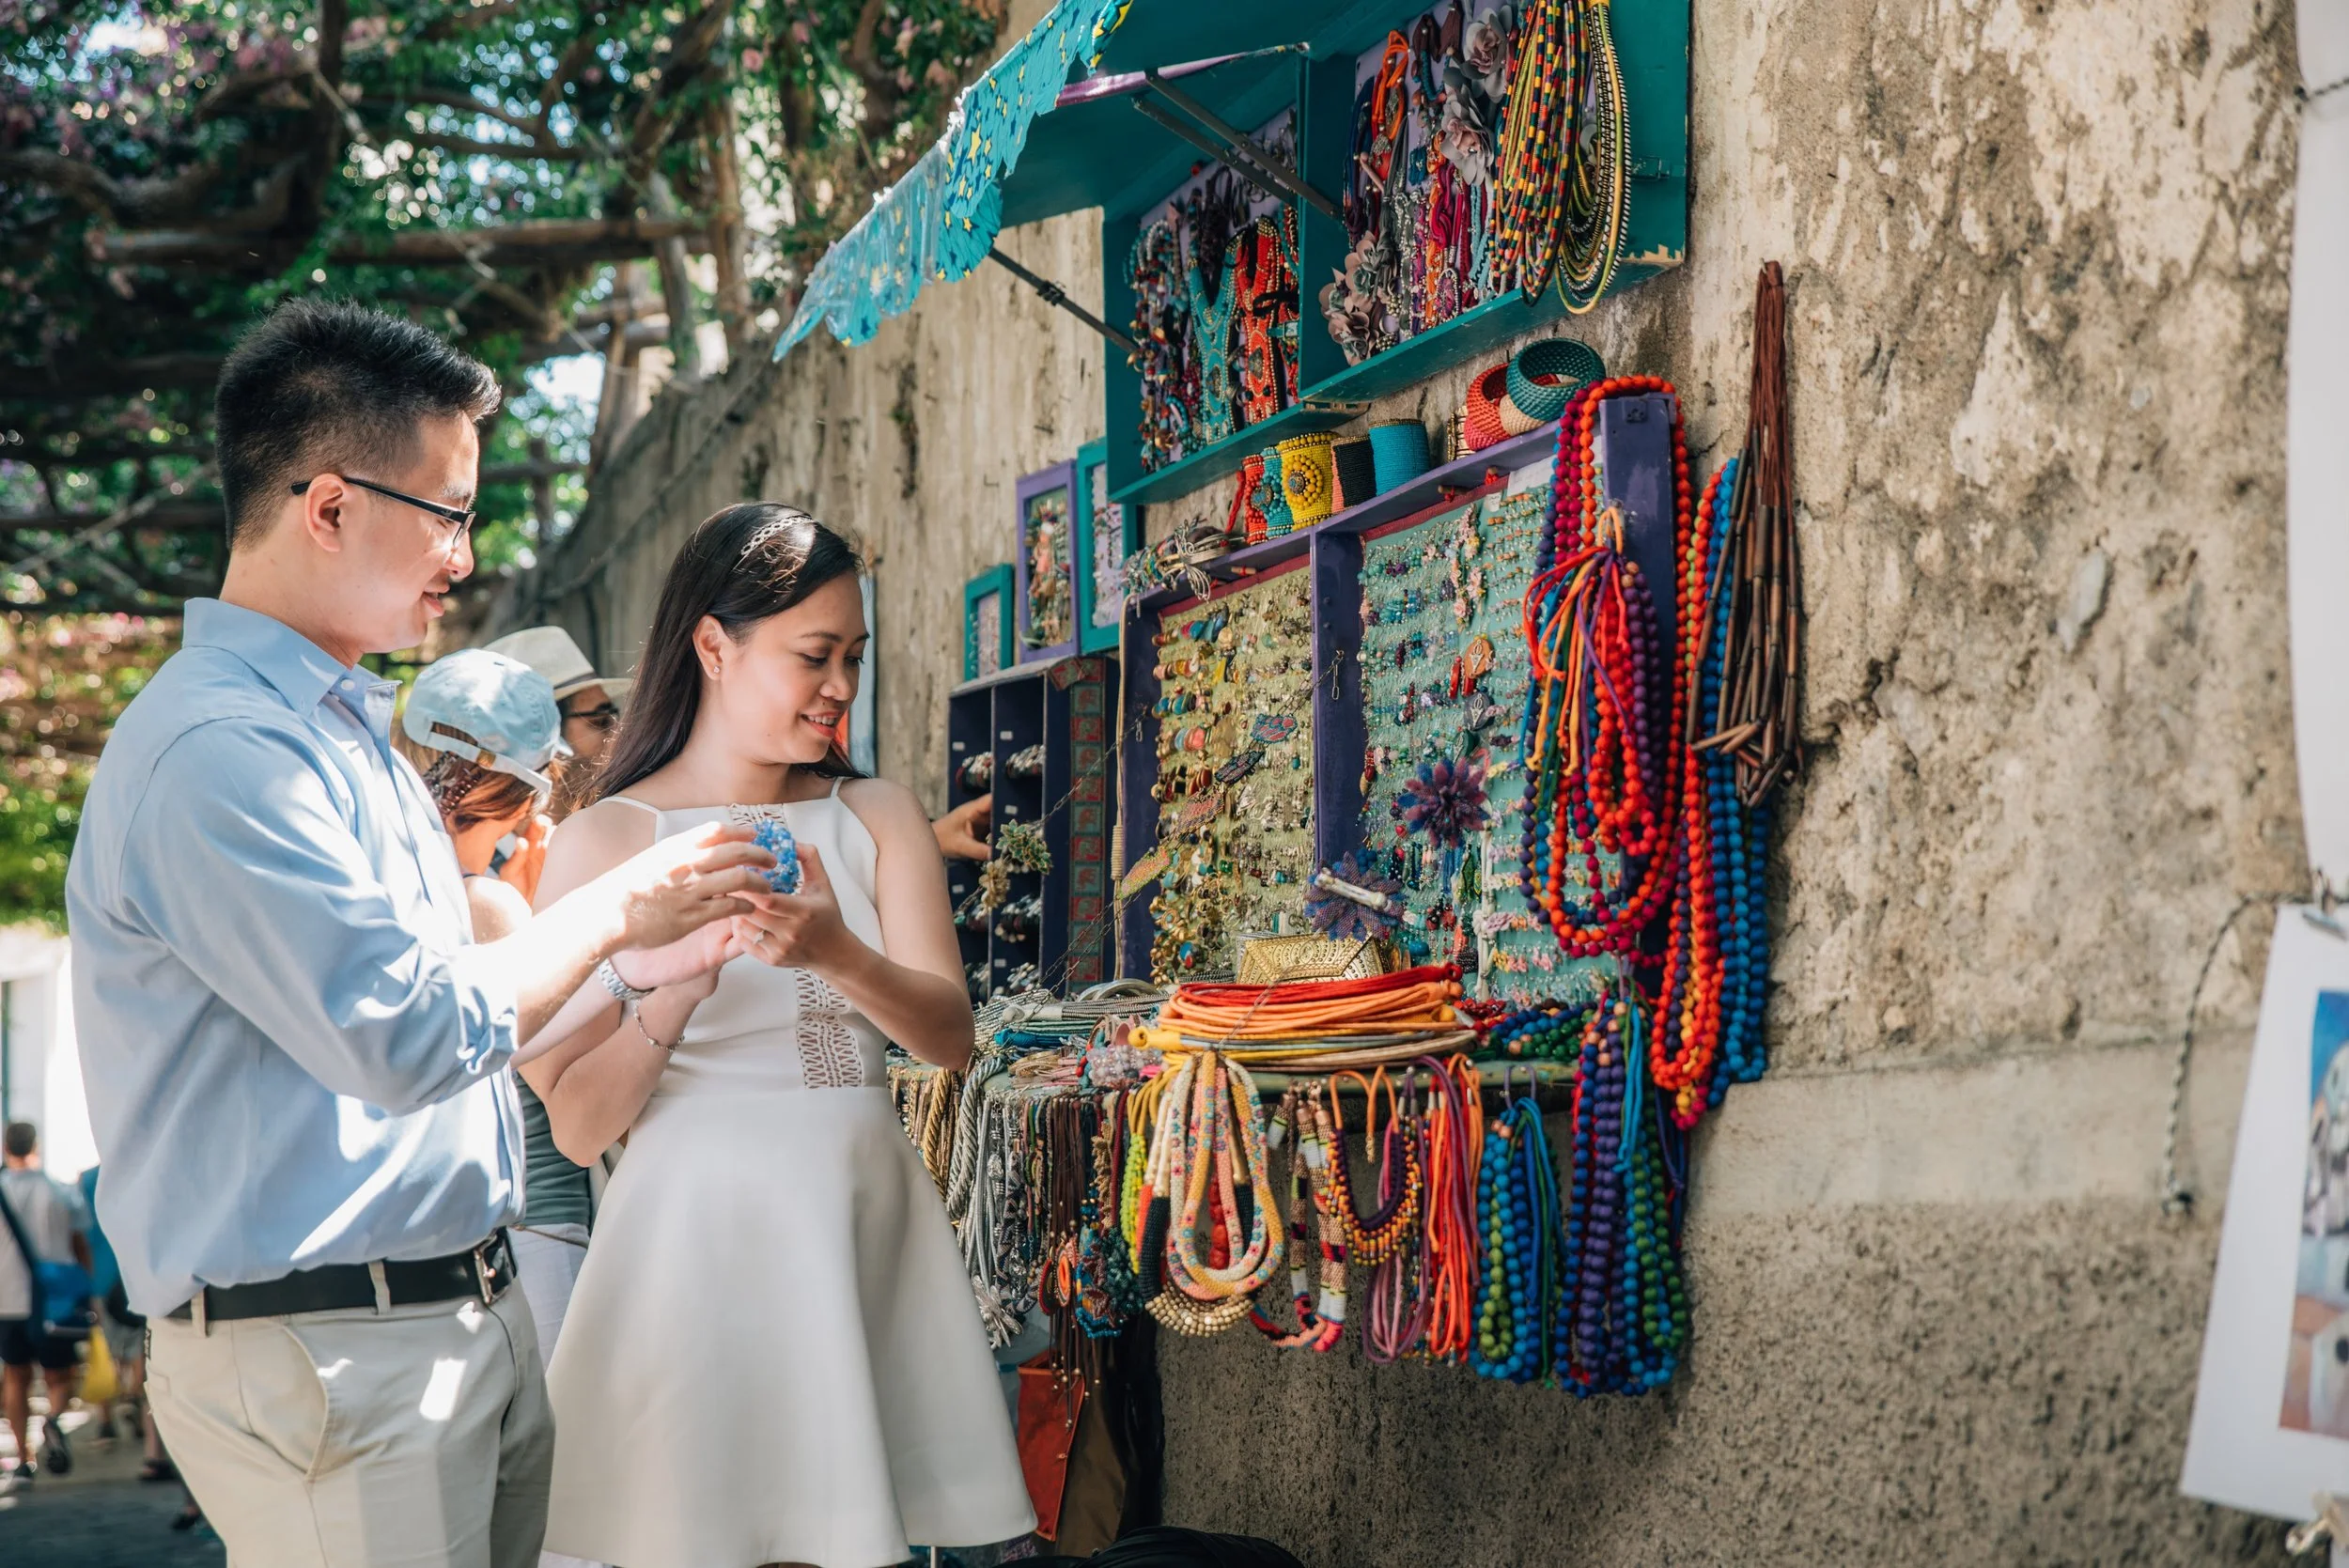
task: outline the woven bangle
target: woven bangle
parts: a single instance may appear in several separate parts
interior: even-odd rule
[[[1263,477],[1264,460],[1260,456],[1252,456],[1242,460],[1231,507],[1227,516],[1226,533],[1239,535],[1247,545],[1261,542],[1267,536],[1268,520],[1257,503],[1257,492]]]
[[[1415,419],[1377,424],[1369,429],[1377,490],[1383,494],[1426,472],[1432,463],[1426,428]]]
[[[1607,375],[1602,358],[1587,345],[1569,338],[1553,338],[1529,344],[1506,365],[1507,394],[1520,411],[1538,425],[1559,417],[1574,391]]]
[[[1512,396],[1504,394],[1497,406],[1497,422],[1504,436],[1516,436],[1524,434],[1540,427],[1546,421],[1532,416],[1518,406]]]
[[[1283,489],[1294,526],[1306,526],[1329,517],[1334,509],[1334,441],[1329,433],[1316,433],[1283,440],[1278,446]]]
[[[1374,499],[1377,489],[1373,448],[1368,439],[1357,439],[1334,444],[1332,454],[1337,507],[1348,508]]]
[[[1501,422],[1499,405],[1505,396],[1510,365],[1505,362],[1488,368],[1470,384],[1464,411],[1463,437],[1469,451],[1479,451],[1497,443],[1508,434]]]
[[[1263,469],[1258,490],[1258,504],[1268,520],[1267,537],[1282,537],[1292,531],[1293,520],[1286,498],[1283,475],[1283,462],[1280,448],[1266,448],[1262,456]]]

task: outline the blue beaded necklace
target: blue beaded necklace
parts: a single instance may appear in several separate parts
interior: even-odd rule
[[[1718,1107],[1729,1083],[1757,1081],[1767,1066],[1763,1027],[1767,990],[1766,853],[1770,808],[1767,797],[1750,809],[1739,800],[1735,785],[1736,763],[1724,748],[1703,753],[1703,780],[1710,819],[1714,880],[1721,907],[1719,917],[1723,966],[1721,1047],[1707,1091],[1707,1108]],[[1706,581],[1712,585],[1711,629],[1699,673],[1701,715],[1718,710],[1734,605],[1721,569],[1727,558],[1739,459],[1733,458],[1724,467],[1717,488]]]
[[[1548,1378],[1554,1371],[1555,1350],[1552,1328],[1563,1273],[1556,1172],[1538,1105],[1531,1087],[1524,1095],[1513,1101],[1486,1135],[1479,1176],[1478,1234],[1486,1239],[1486,1265],[1478,1296],[1478,1326],[1470,1364],[1480,1376],[1521,1383]]]

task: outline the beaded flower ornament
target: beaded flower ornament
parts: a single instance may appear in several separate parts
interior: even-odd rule
[[[1446,848],[1459,848],[1467,835],[1487,827],[1486,768],[1467,762],[1442,759],[1421,766],[1415,777],[1404,783],[1403,822],[1410,831],[1427,833],[1434,842]]]
[[[1315,879],[1305,899],[1304,912],[1315,928],[1323,936],[1336,940],[1363,941],[1384,937],[1395,924],[1387,913],[1336,891],[1323,888],[1318,877]],[[1375,864],[1349,852],[1326,869],[1330,877],[1393,901],[1400,893],[1400,883],[1373,870]]]

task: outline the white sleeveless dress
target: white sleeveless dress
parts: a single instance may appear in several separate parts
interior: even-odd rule
[[[741,956],[724,966],[636,1123],[602,1205],[547,1380],[558,1432],[546,1548],[624,1568],[750,1568],[776,1562],[877,1568],[905,1560],[910,1545],[981,1545],[1020,1536],[1034,1525],[996,1370],[939,1193],[899,1125],[886,1085],[883,1035],[817,975]],[[835,789],[833,796],[775,808],[799,841],[819,850],[848,929],[879,951],[883,939],[873,900],[876,844]],[[728,815],[718,807],[657,814],[662,837]]]

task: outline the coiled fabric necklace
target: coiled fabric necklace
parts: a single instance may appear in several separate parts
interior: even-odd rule
[[[1251,1309],[1251,1322],[1277,1346],[1326,1353],[1342,1343],[1346,1317],[1347,1249],[1330,1206],[1326,1172],[1330,1152],[1299,1090],[1292,1086],[1284,1094],[1274,1118],[1274,1128],[1293,1131],[1296,1140],[1291,1155],[1290,1207],[1288,1217],[1290,1277],[1299,1327],[1285,1331],[1260,1309]],[[1306,1226],[1309,1213],[1317,1222],[1320,1264],[1318,1299],[1310,1275]]]

